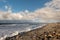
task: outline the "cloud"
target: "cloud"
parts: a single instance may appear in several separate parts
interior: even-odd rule
[[[60,4],[60,0],[53,0],[45,4],[46,6],[52,8],[56,9],[60,9],[60,5],[58,4]]]
[[[11,6],[7,5],[5,5],[5,10],[6,8],[7,12],[12,12],[12,10]]]
[[[23,16],[21,14],[15,13],[4,12],[0,11],[0,20],[18,20],[19,19],[20,20]]]
[[[8,9],[8,7],[9,6],[5,5],[5,9]]]
[[[28,10],[17,12],[19,13],[12,13],[12,9],[10,7],[6,6],[4,7],[9,10],[7,11],[9,12],[0,12],[0,19],[3,20],[7,19],[8,20],[23,20],[21,19],[26,20],[31,20],[39,22],[56,22],[60,20],[60,0],[52,0],[52,1],[45,3],[45,7],[38,9],[33,12],[29,12]]]
[[[2,2],[6,3],[8,1],[6,0],[0,0],[0,2]]]
[[[31,19],[32,19],[39,22],[56,22],[60,20],[60,0],[53,0],[49,2],[44,5],[46,6],[40,9],[35,10],[32,14],[28,15],[25,17],[24,18],[28,19],[26,18]]]

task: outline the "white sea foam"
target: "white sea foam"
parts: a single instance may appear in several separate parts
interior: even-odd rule
[[[31,24],[31,25],[27,24],[12,24],[8,25],[0,25],[0,40],[4,40],[6,37],[11,37],[18,34],[18,33],[23,32],[29,31],[40,27],[43,25],[41,24],[37,24],[35,25]]]

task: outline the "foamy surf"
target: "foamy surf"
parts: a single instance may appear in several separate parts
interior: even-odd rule
[[[40,24],[35,25],[23,24],[13,24],[11,25],[0,25],[0,40],[5,40],[6,37],[11,37],[17,35],[18,33],[25,32],[38,28],[42,27],[44,25]]]

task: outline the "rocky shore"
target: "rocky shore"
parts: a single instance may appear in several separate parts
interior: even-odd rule
[[[18,33],[20,34],[10,37],[6,37],[5,40],[60,40],[60,23],[50,23],[41,28],[39,28],[26,32]]]

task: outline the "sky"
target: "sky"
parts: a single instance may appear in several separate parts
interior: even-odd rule
[[[0,20],[31,20],[37,22],[60,22],[60,0],[0,0]]]
[[[13,12],[17,12],[26,10],[33,11],[39,8],[41,8],[45,6],[43,5],[47,2],[52,1],[50,0],[0,0],[0,10],[2,10],[6,11],[6,9],[7,11],[6,6],[12,7],[11,8]]]

